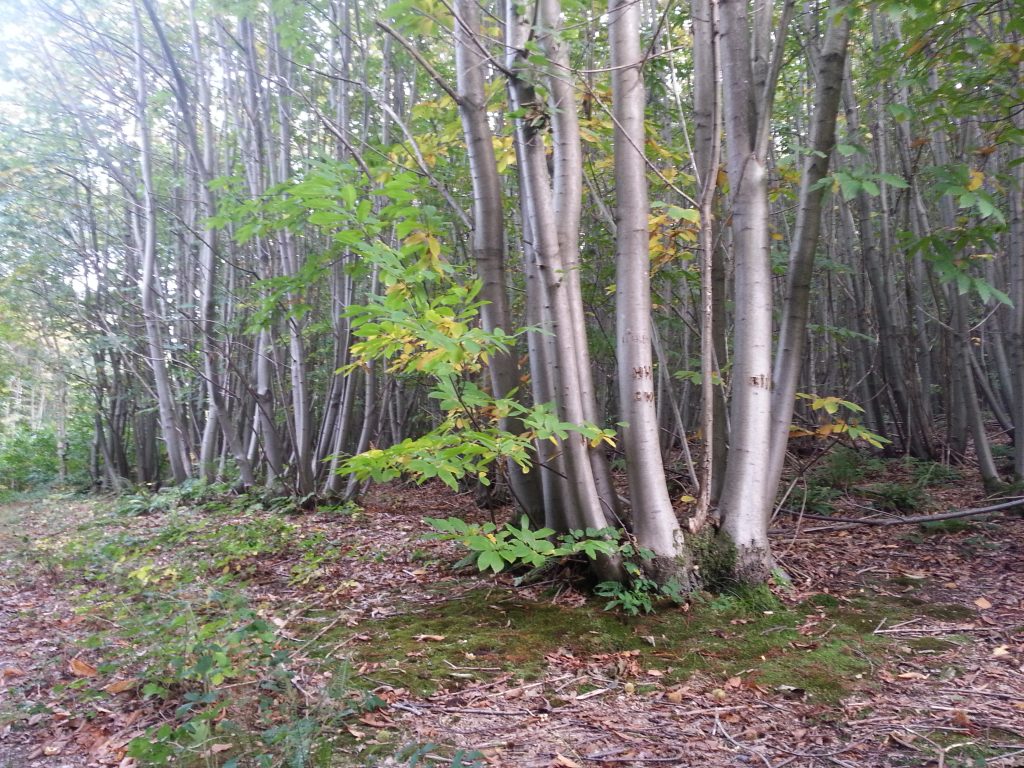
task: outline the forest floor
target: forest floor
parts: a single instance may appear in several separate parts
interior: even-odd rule
[[[470,501],[436,486],[375,488],[363,505],[300,512],[281,501],[229,497],[196,506],[182,493],[122,499],[49,498],[0,506],[0,768],[172,765],[177,766],[586,766],[1024,766],[1024,518],[1014,513],[914,526],[870,527],[780,516],[774,535],[780,563],[792,578],[791,587],[698,595],[691,603],[632,618],[613,611],[568,580],[516,587],[511,579],[451,570],[461,554],[453,544],[426,540],[425,517],[487,518]],[[971,484],[947,475],[930,485],[897,461],[869,486],[849,484],[840,492],[810,494],[816,509],[845,517],[872,515],[912,486],[913,514],[981,505],[984,495]]]

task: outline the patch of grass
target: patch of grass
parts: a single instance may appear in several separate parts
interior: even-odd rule
[[[922,523],[920,526],[922,532],[933,535],[955,533],[973,530],[977,527],[977,523],[968,519],[956,518]]]
[[[923,487],[948,485],[963,482],[963,475],[960,470],[945,463],[919,460],[909,457],[902,459],[903,464],[910,472],[914,484]]]
[[[109,697],[102,687],[114,680],[136,679],[139,709],[169,708],[175,717],[130,743],[129,754],[145,765],[210,766],[210,743],[242,744],[253,765],[316,765],[306,758],[318,754],[326,734],[346,717],[364,711],[349,701],[336,702],[329,691],[316,701],[308,701],[294,685],[299,639],[279,630],[266,606],[257,601],[247,582],[257,576],[261,584],[276,581],[280,590],[308,582],[342,556],[322,532],[304,533],[279,513],[253,510],[240,517],[237,507],[253,503],[241,497],[229,503],[212,502],[212,511],[178,509],[132,514],[119,505],[67,534],[39,541],[34,555],[64,579],[71,598],[93,632],[82,640],[83,651],[96,662],[97,677],[83,677],[55,692],[65,706],[88,716],[90,701]],[[231,728],[249,736],[247,741]]]
[[[834,510],[834,502],[838,499],[843,497],[844,493],[838,489],[825,485],[805,484],[802,496],[795,496],[799,507],[813,514],[826,515],[831,514]]]
[[[891,483],[878,483],[860,488],[858,492],[870,498],[876,507],[889,511],[900,512],[907,512],[918,510],[926,505],[928,501],[928,495],[919,486],[903,483],[889,482]]]
[[[839,489],[846,489],[872,475],[884,470],[884,462],[871,454],[844,446],[837,446],[828,455],[823,464],[811,473],[811,484]]]

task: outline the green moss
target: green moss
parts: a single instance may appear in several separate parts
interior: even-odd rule
[[[835,608],[841,604],[835,596],[828,594],[822,593],[820,594],[814,595],[805,602],[805,605],[816,607]]]
[[[898,621],[910,613],[906,606],[865,598],[862,605],[842,604],[830,596],[816,596],[800,606],[784,606],[766,587],[737,589],[727,595],[698,599],[688,611],[678,609],[632,619],[599,611],[592,605],[569,607],[525,600],[512,590],[478,590],[412,613],[392,617],[368,627],[347,628],[318,640],[322,648],[344,643],[353,669],[363,669],[371,684],[387,683],[419,695],[477,684],[507,673],[526,682],[538,678],[548,668],[547,654],[568,655],[591,664],[611,665],[610,655],[630,650],[641,670],[659,670],[658,683],[669,685],[687,681],[696,671],[720,681],[738,675],[768,689],[797,689],[821,703],[833,703],[861,684],[859,677],[869,670],[872,655],[881,655],[891,639],[871,634],[883,618]],[[348,643],[344,633],[371,636]],[[650,681],[637,679],[638,690]]]
[[[906,642],[906,646],[912,650],[918,652],[941,652],[950,650],[956,648],[960,643],[951,636],[943,637],[925,637],[909,638]]]
[[[724,536],[717,536],[709,530],[705,530],[691,537],[688,541],[696,565],[700,583],[706,588],[714,591],[735,583],[734,575],[737,555],[735,545]]]

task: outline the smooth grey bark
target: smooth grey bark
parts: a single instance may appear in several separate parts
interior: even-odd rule
[[[719,7],[724,126],[726,133],[726,162],[730,186],[731,227],[735,266],[735,331],[729,453],[720,507],[724,532],[737,549],[736,577],[742,581],[759,582],[769,578],[773,564],[767,533],[767,521],[776,488],[767,486],[771,432],[772,280],[769,248],[766,156],[758,153],[759,127],[766,105],[755,89],[751,57],[751,40],[747,19],[748,3],[744,0],[721,0]]]
[[[505,226],[501,187],[487,111],[484,73],[487,66],[480,29],[480,11],[476,0],[455,0],[455,47],[459,110],[467,146],[473,189],[473,228],[471,236],[471,248],[477,274],[481,282],[480,298],[485,302],[480,311],[481,325],[489,333],[499,329],[511,334],[512,325],[507,294],[505,263]],[[508,460],[506,467],[510,491],[521,510],[536,524],[545,518],[538,473],[525,473],[515,462]],[[500,399],[513,396],[519,385],[519,372],[514,348],[504,352],[495,352],[489,357],[488,370],[494,397]],[[525,430],[520,418],[505,417],[499,422],[502,430],[520,434]]]
[[[573,376],[581,407],[582,420],[597,425],[602,422],[598,410],[582,300],[580,252],[579,241],[583,186],[583,159],[575,88],[571,80],[573,76],[566,42],[561,38],[562,14],[559,0],[536,0],[537,7],[535,32],[539,45],[550,62],[550,71],[545,79],[548,96],[548,117],[550,121],[552,149],[551,198],[561,259],[562,283],[571,322],[563,327],[563,333],[571,334],[575,360]],[[604,515],[612,522],[620,518],[618,498],[612,483],[609,464],[602,445],[585,448],[591,464],[591,471]]]
[[[529,8],[521,15],[517,1],[509,0],[506,6],[506,39],[510,102],[518,115],[515,119],[515,141],[520,165],[523,217],[528,218],[541,305],[537,311],[545,330],[552,335],[554,354],[545,360],[559,418],[569,424],[581,424],[587,421],[584,405],[585,385],[580,369],[580,360],[587,357],[586,349],[579,349],[577,317],[582,317],[582,308],[571,306],[580,299],[570,283],[570,266],[574,267],[578,254],[567,259],[565,255],[579,236],[556,215],[556,197],[562,201],[564,215],[571,215],[571,210],[578,205],[565,194],[574,182],[560,177],[566,174],[581,174],[581,168],[566,160],[565,152],[573,157],[571,126],[563,126],[563,133],[555,138],[554,180],[549,175],[542,125],[546,114],[533,88],[519,72],[529,72],[525,43],[531,31],[548,36],[558,27],[558,4],[552,0],[540,0],[537,16],[531,16]],[[570,498],[564,504],[568,529],[603,528],[614,523],[602,501],[586,440],[571,433],[566,439],[559,441]],[[618,564],[608,558],[599,558],[594,564],[601,578],[618,580],[622,575]],[[560,108],[575,115],[575,103],[562,100]],[[543,30],[531,29],[531,17],[544,26]]]
[[[1011,159],[1016,162],[1009,191],[1009,213],[1007,243],[1008,253],[1009,294],[1013,304],[1013,309],[1006,323],[1009,329],[1007,336],[1010,348],[1009,361],[1014,397],[1011,417],[1014,424],[1014,478],[1018,481],[1024,481],[1024,149],[1017,145],[1011,152]],[[1024,131],[1024,115],[1019,110],[1014,119],[1014,124],[1018,130]],[[1024,75],[1024,65],[1018,65],[1018,72]]]
[[[616,343],[618,374],[619,412],[625,423],[622,430],[634,530],[639,544],[655,553],[657,578],[673,578],[688,586],[689,571],[680,560],[685,553],[683,537],[669,497],[662,459],[655,399],[652,349],[648,190],[646,181],[645,134],[645,99],[639,29],[640,7],[632,0],[609,0],[608,12],[612,75],[616,224]]]
[[[309,378],[304,330],[307,319],[289,310],[285,319],[288,337],[288,367],[291,401],[289,424],[292,445],[290,467],[297,492],[303,496],[313,493],[315,489],[312,461],[313,426],[311,422]],[[268,34],[272,44],[268,54],[268,68],[281,85],[277,92],[276,103],[278,139],[276,160],[271,165],[271,179],[273,183],[285,182],[292,175],[292,115],[290,99],[294,66],[282,48],[275,17],[270,15]],[[286,227],[276,235],[281,274],[291,276],[297,275],[301,267],[301,255],[294,235]],[[307,299],[300,290],[294,289],[287,292],[288,306],[300,305]]]
[[[717,502],[723,486],[728,445],[725,391],[723,386],[714,384],[716,376],[721,383],[721,368],[726,358],[726,282],[723,250],[715,246],[720,230],[715,217],[721,149],[721,103],[718,81],[719,70],[717,0],[691,0],[691,10],[693,33],[694,103],[694,158],[695,174],[700,190],[700,230],[698,244],[701,256],[701,411],[700,426],[705,445],[702,458],[697,513],[689,522],[691,533],[699,530],[707,519],[712,505]]]
[[[786,292],[773,375],[771,455],[767,483],[770,488],[777,487],[782,477],[797,388],[807,340],[811,282],[822,217],[822,205],[826,190],[820,182],[826,177],[835,140],[836,124],[840,103],[850,25],[847,3],[841,2],[829,9],[831,17],[817,62],[809,142],[810,152],[805,159],[801,180],[797,217],[789,255]]]
[[[876,230],[874,201],[862,188],[855,196],[851,212],[856,217],[856,228],[864,270],[868,277],[878,333],[882,380],[891,394],[895,413],[896,427],[907,450],[916,458],[933,459],[934,448],[930,422],[926,420],[922,393],[908,373],[907,359],[901,342],[905,336],[895,316],[897,308],[886,266],[888,256],[883,250]],[[861,127],[858,107],[848,74],[843,84],[843,102],[848,132],[854,142],[858,140]]]
[[[152,171],[152,152],[147,110],[148,87],[141,20],[137,6],[133,6],[136,68],[136,86],[135,103],[138,127],[139,159],[143,191],[136,220],[141,220],[137,236],[142,273],[140,285],[142,310],[146,329],[149,352],[148,362],[153,374],[162,434],[166,447],[172,476],[176,483],[185,482],[191,475],[191,463],[185,448],[186,444],[166,362],[159,306],[159,270],[157,260],[157,212]]]

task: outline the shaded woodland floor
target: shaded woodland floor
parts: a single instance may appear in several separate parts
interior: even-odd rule
[[[484,577],[450,568],[461,555],[453,545],[424,540],[423,517],[485,516],[465,497],[431,486],[376,488],[363,506],[297,511],[281,500],[223,497],[198,507],[184,494],[114,500],[55,499],[7,504],[0,511],[0,768],[166,765],[185,766],[706,766],[1024,766],[1024,518],[1013,514],[927,525],[869,528],[782,516],[774,541],[793,588],[707,595],[647,616],[629,617],[608,611],[579,584],[562,579],[518,589],[509,577]],[[803,507],[848,516],[883,514],[879,487],[901,480],[888,476],[820,498],[803,497]],[[981,491],[952,478],[914,499],[914,514],[981,505]]]

